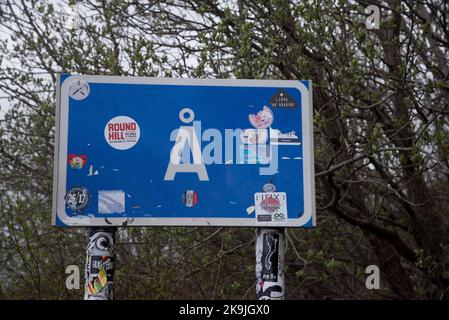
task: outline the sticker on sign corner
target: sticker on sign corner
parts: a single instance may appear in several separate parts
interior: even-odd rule
[[[272,225],[280,223],[287,223],[287,201],[285,192],[260,192],[254,194],[256,217],[257,223],[264,223]]]
[[[76,186],[74,187],[73,187],[66,193],[65,198],[66,207],[77,213],[81,211],[86,207],[87,207],[90,201],[90,196],[91,198],[89,191],[85,188],[81,186]]]
[[[118,116],[109,120],[105,127],[104,132],[104,136],[107,143],[112,147],[118,150],[126,150],[131,148],[135,146],[139,140],[140,136],[140,128],[135,120],[127,116]]]

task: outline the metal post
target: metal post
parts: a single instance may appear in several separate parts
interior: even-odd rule
[[[285,228],[256,228],[256,296],[258,300],[280,300],[285,298],[285,286],[284,263],[285,237]]]
[[[85,289],[84,300],[113,300],[113,290],[115,254],[115,234],[118,227],[87,227],[87,234],[86,262],[85,273]]]

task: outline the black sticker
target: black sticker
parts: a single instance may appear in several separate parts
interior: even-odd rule
[[[272,217],[271,214],[264,214],[260,215],[261,214],[257,215],[257,221],[260,222],[270,222],[272,221]]]
[[[66,207],[71,209],[76,212],[79,212],[85,208],[89,203],[90,199],[90,195],[89,191],[85,188],[84,187],[76,186],[77,187],[72,187],[67,193],[65,196]]]
[[[279,248],[279,234],[264,234],[263,239],[262,262],[262,268],[261,277],[264,281],[277,282],[278,278]]]
[[[269,101],[273,108],[295,108],[297,107],[297,103],[295,99],[288,95],[284,90],[280,89]]]

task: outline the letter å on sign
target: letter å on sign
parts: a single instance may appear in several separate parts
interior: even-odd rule
[[[312,123],[312,82],[306,81],[177,79],[109,76],[73,75],[64,74],[58,77],[57,90],[57,111],[53,208],[53,224],[57,226],[106,226],[195,225],[273,227],[315,227],[315,208]],[[260,195],[267,184],[276,185],[276,192],[266,195]],[[69,158],[81,154],[87,161],[75,166]]]

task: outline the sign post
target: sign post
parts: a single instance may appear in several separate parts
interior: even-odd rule
[[[99,233],[114,243],[111,228],[131,226],[247,226],[258,228],[258,247],[268,250],[269,259],[261,260],[262,279],[268,284],[273,278],[266,278],[275,261],[274,244],[278,247],[278,263],[283,261],[283,233],[277,228],[298,227],[309,228],[315,226],[312,103],[312,85],[310,81],[268,80],[178,79],[82,75],[65,75],[58,76],[57,91],[55,161],[53,205],[53,225],[61,227],[107,227],[106,231],[91,231],[89,237]],[[113,257],[115,251],[107,251],[106,256]],[[270,297],[280,297],[272,289]],[[283,280],[283,274],[278,274],[276,279]]]
[[[115,257],[116,250],[115,247],[115,236],[117,227],[87,227],[87,241],[86,256],[85,279],[85,289],[84,300],[112,300],[114,296],[114,279]]]
[[[284,270],[285,236],[285,228],[256,228],[256,296],[258,300],[278,300],[285,299],[285,279]]]

